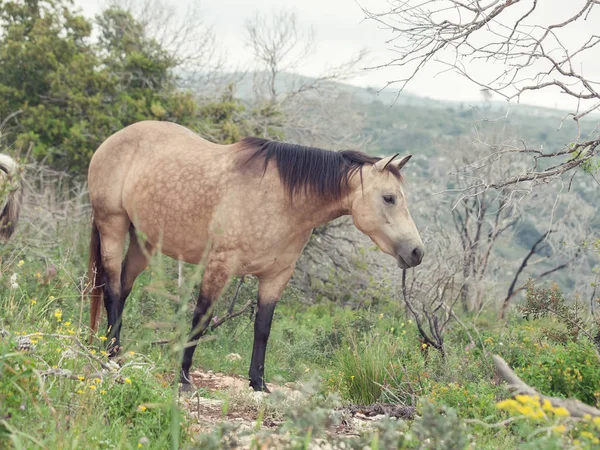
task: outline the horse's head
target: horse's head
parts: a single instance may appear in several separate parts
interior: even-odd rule
[[[381,250],[397,259],[399,267],[404,269],[416,266],[421,263],[424,253],[424,246],[418,231],[409,212],[406,194],[404,192],[399,174],[399,170],[407,163],[411,156],[407,156],[397,161],[393,160],[399,155],[394,155],[383,159],[371,166],[365,166],[362,171],[362,183],[353,192],[351,199],[351,208],[354,224],[361,231],[370,237]]]

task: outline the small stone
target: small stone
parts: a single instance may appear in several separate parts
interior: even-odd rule
[[[33,351],[35,348],[35,346],[29,337],[21,337],[17,340],[16,349],[16,350],[20,351],[29,352]]]
[[[231,353],[227,355],[226,356],[225,358],[229,361],[238,361],[242,359],[242,358],[239,354],[235,353]]]

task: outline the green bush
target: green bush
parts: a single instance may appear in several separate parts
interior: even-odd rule
[[[116,7],[107,8],[91,21],[75,8],[72,0],[17,0],[0,3],[0,118],[19,113],[3,129],[1,145],[13,146],[25,152],[31,147],[31,155],[38,160],[43,160],[52,167],[78,177],[85,175],[92,155],[101,143],[112,134],[130,124],[144,120],[159,120],[175,122],[193,128],[222,143],[231,143],[250,132],[250,126],[241,119],[243,105],[228,90],[223,97],[201,106],[191,92],[179,89],[176,74],[177,58],[152,37],[152,30],[147,30],[129,11]]]
[[[457,411],[461,418],[484,418],[492,416],[499,416],[495,405],[500,396],[505,394],[504,389],[496,386],[490,382],[482,381],[463,384],[453,382],[449,383],[433,383],[431,390],[427,397],[429,401],[437,405],[445,405],[452,408]]]
[[[465,426],[460,419],[454,409],[443,406],[439,408],[435,405],[431,403],[425,403],[422,408],[422,417],[415,422],[411,430],[417,436],[417,440],[421,443],[421,448],[427,448],[439,450],[458,450],[466,448],[468,444],[468,437]]]
[[[516,372],[527,383],[546,395],[562,397],[574,397],[588,404],[600,406],[600,363],[597,358],[591,343],[581,341],[568,343],[564,345],[543,345],[536,358],[529,361],[527,365],[516,368]]]

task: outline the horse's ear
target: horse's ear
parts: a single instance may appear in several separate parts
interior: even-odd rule
[[[374,170],[383,171],[399,154],[397,153],[395,154],[387,157],[380,160],[373,165]]]
[[[399,170],[401,170],[404,166],[412,157],[412,155],[408,155],[393,163],[397,168]]]

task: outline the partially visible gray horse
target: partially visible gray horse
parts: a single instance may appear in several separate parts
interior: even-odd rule
[[[8,240],[13,234],[18,221],[21,205],[23,193],[22,183],[20,179],[20,168],[16,161],[4,154],[0,154],[0,242]]]

